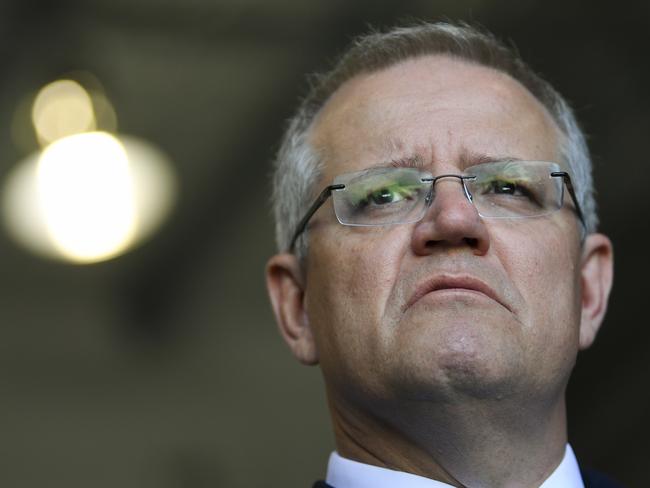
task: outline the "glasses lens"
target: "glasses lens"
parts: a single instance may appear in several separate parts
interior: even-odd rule
[[[411,168],[376,168],[369,170],[340,176],[334,180],[334,184],[344,184],[346,188],[333,191],[333,200],[335,212],[339,221],[343,224],[364,226],[406,223],[419,220],[422,216],[426,206],[426,197],[429,193],[431,188],[431,182],[423,182],[422,179],[431,176]]]
[[[476,178],[465,182],[480,215],[484,217],[497,218],[511,218],[540,216],[557,210],[561,207],[563,186],[561,178],[552,177],[551,172],[560,170],[559,165],[555,163],[531,161],[508,161],[504,162],[488,163],[467,168],[465,173]]]

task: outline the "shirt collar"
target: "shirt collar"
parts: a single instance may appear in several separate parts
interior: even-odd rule
[[[573,488],[584,488],[584,484],[580,472],[579,466],[573,450],[568,443],[566,446],[564,458],[560,464],[554,471],[542,484],[539,488],[562,488],[566,487]]]
[[[401,488],[450,488],[448,484],[420,476],[412,474],[366,464],[344,458],[334,451],[330,456],[328,466],[326,483],[336,488],[393,488],[397,486]],[[539,488],[584,488],[577,461],[571,447],[567,444],[562,462]]]

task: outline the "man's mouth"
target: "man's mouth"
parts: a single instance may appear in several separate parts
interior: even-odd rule
[[[428,294],[440,291],[448,290],[452,291],[456,290],[460,292],[464,291],[468,292],[481,294],[498,303],[510,311],[510,309],[492,288],[483,281],[470,275],[457,275],[445,274],[433,277],[420,283],[413,294],[408,301],[403,310],[407,310],[419,300]]]

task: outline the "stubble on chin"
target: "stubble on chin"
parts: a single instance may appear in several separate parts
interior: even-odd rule
[[[429,304],[418,306],[402,317],[400,322],[394,325],[397,332],[389,348],[393,351],[385,357],[392,365],[392,387],[395,391],[395,398],[407,398],[415,401],[452,402],[467,398],[499,400],[509,395],[518,394],[525,389],[526,373],[524,349],[521,339],[521,323],[512,313],[497,305],[480,303],[470,298],[442,306]]]

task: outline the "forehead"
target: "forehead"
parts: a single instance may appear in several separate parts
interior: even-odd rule
[[[446,56],[424,56],[396,64],[378,72],[360,75],[344,83],[327,102],[315,120],[311,134],[311,144],[322,154],[325,161],[324,177],[328,179],[338,174],[359,170],[375,164],[386,164],[405,158],[419,157],[435,171],[436,167],[463,167],[488,159],[509,158],[558,161],[559,130],[548,112],[526,88],[508,75],[494,69]]]

